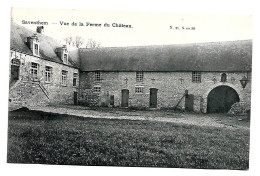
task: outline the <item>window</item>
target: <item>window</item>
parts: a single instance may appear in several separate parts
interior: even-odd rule
[[[101,82],[101,76],[100,71],[96,71],[94,74],[94,81],[97,82]]]
[[[67,86],[67,73],[69,72],[62,70],[61,84],[64,86]]]
[[[73,73],[73,86],[75,87],[77,84],[77,73]]]
[[[39,45],[38,44],[34,44],[34,53],[35,55],[39,55]]]
[[[201,82],[201,72],[192,72],[192,82],[199,83]]]
[[[143,72],[136,72],[136,81],[139,82],[143,82],[143,78],[144,76]]]
[[[38,71],[39,67],[37,63],[32,62],[31,65],[30,73],[33,78],[37,78],[38,76]]]
[[[226,82],[227,80],[227,76],[224,72],[221,76],[221,82]]]
[[[100,93],[101,91],[101,86],[94,86],[94,93]]]
[[[135,89],[135,93],[143,93],[143,87],[141,86],[136,86]]]
[[[52,67],[48,66],[46,66],[45,69],[45,82],[50,82],[51,80]]]
[[[69,55],[65,54],[63,56],[63,61],[66,65],[68,62],[68,56]]]

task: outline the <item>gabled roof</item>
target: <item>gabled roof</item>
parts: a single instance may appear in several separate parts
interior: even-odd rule
[[[98,70],[109,71],[251,71],[252,65],[252,40],[242,40],[240,41],[216,42],[204,43],[167,45],[147,46],[119,47],[96,48],[90,49],[76,49],[68,46],[69,54],[69,65],[80,68],[81,71],[94,71]],[[25,42],[27,37],[32,36],[35,32],[13,23],[11,25],[11,49],[32,55],[32,52]],[[59,63],[63,63],[62,61],[55,52],[56,48],[62,47],[62,43],[46,35],[37,33],[40,43],[40,56],[44,59]]]
[[[32,55],[33,54],[32,52],[25,42],[27,37],[33,36],[33,34],[37,32],[35,31],[30,30],[24,27],[18,25],[12,22],[11,27],[11,36],[10,47],[11,49]],[[55,52],[55,49],[63,46],[62,43],[48,36],[43,34],[37,33],[37,34],[39,41],[40,51],[39,49],[40,55],[40,57],[47,60],[59,63],[63,63],[63,61],[58,56]],[[79,67],[79,64],[78,49],[70,48],[68,46],[69,56],[69,63],[68,65],[75,67]],[[35,25],[35,30],[36,28],[36,26]]]
[[[250,71],[252,66],[252,40],[243,40],[239,41],[217,42],[204,43],[184,44],[153,46],[121,47],[102,48],[86,49],[81,49],[79,52],[79,56],[81,60],[80,67],[81,71],[92,71],[96,70],[111,71]]]

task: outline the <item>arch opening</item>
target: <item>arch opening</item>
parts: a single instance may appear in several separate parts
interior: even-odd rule
[[[209,92],[207,100],[207,112],[210,113],[227,113],[230,109],[233,104],[240,101],[238,93],[232,88],[228,86],[219,86],[217,87],[216,87]]]

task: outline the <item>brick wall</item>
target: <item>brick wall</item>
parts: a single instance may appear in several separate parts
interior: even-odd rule
[[[194,101],[193,110],[199,112],[206,112],[207,104],[207,97],[210,91],[216,87],[221,85],[225,85],[231,87],[236,90],[240,98],[240,101],[244,101],[250,103],[251,83],[249,83],[244,90],[239,81],[247,73],[235,72],[225,72],[227,75],[227,82],[220,82],[222,72],[201,72],[201,83],[196,83],[192,82],[192,72],[144,72],[144,77],[143,82],[136,82],[136,72],[101,72],[101,82],[99,83],[94,81],[94,72],[82,72],[80,75],[80,95],[79,99],[81,103],[90,103],[88,99],[86,99],[86,95],[96,95],[94,100],[97,105],[109,105],[109,98],[112,94],[114,97],[114,106],[121,106],[122,89],[129,89],[129,106],[136,107],[149,107],[150,95],[150,88],[158,88],[157,101],[157,108],[174,108],[183,96],[187,89],[188,93],[194,95]],[[101,92],[98,94],[93,92],[93,88],[97,85],[101,86]],[[143,86],[143,93],[135,93],[135,86]],[[185,104],[185,97],[179,104],[180,107],[184,108]]]

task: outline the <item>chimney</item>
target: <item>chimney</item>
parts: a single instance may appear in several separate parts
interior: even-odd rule
[[[36,28],[37,33],[38,33],[42,34],[44,31],[44,27],[42,26],[37,26],[37,30]]]

